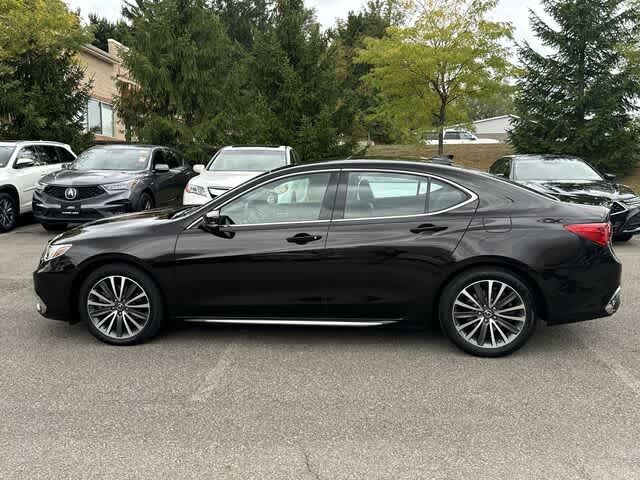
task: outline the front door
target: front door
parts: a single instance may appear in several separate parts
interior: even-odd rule
[[[270,181],[216,207],[228,224],[216,234],[207,232],[197,226],[187,229],[179,236],[176,248],[176,262],[177,288],[183,301],[177,308],[182,316],[190,318],[320,318],[326,315],[324,303],[325,290],[335,275],[324,267],[326,239],[339,175],[337,172],[307,172]]]
[[[31,211],[33,193],[39,180],[48,173],[47,164],[35,146],[24,146],[16,154],[13,167],[14,169],[15,184],[19,188],[20,204],[20,213]],[[29,160],[33,163],[22,166],[18,165],[18,160]]]
[[[422,306],[430,304],[437,294],[436,286],[442,282],[443,266],[448,264],[456,247],[473,217],[477,203],[475,195],[444,180],[418,174],[383,171],[354,171],[343,171],[335,211],[335,215],[329,231],[327,243],[327,265],[334,273],[333,289],[327,299],[328,312],[332,317],[353,318],[384,318],[398,320],[408,317]]]

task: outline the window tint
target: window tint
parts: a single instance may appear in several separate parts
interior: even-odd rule
[[[170,169],[175,169],[180,167],[181,165],[177,157],[173,151],[171,150],[164,150],[164,155],[165,163],[168,165]]]
[[[426,212],[426,204],[429,182],[427,177],[404,174],[369,172],[350,172],[348,178],[347,194],[344,218],[363,218],[422,214]]]
[[[436,179],[432,179],[430,185],[430,189],[428,205],[428,209],[429,213],[433,213],[450,208],[465,201],[469,198],[466,193],[449,184]]]
[[[55,146],[41,145],[38,148],[40,155],[41,160],[47,164],[58,164],[62,162],[58,155],[58,150]]]
[[[504,174],[506,158],[502,158],[493,163],[489,169],[489,173],[496,175]]]
[[[27,146],[22,148],[21,148],[16,157],[16,161],[20,159],[30,159],[34,161],[34,165],[40,165],[45,163],[40,160],[40,156],[35,146]]]
[[[59,157],[63,163],[67,163],[72,162],[76,159],[75,158],[67,149],[60,147],[56,147],[58,152]]]
[[[445,140],[456,140],[460,139],[460,133],[458,132],[445,132],[444,137]]]
[[[362,172],[351,172],[348,177],[347,194],[344,217],[346,219],[385,217],[416,215],[427,213],[433,213],[450,208],[465,201],[468,197],[465,192],[445,182],[423,176],[397,173]]]
[[[221,213],[229,217],[234,224],[259,224],[310,221],[319,220],[324,197],[329,181],[330,173],[315,173],[277,180],[262,186],[234,200],[222,208]]]

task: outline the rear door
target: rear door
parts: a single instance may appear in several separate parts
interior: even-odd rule
[[[476,194],[446,180],[413,172],[374,170],[351,170],[342,172],[334,217],[329,230],[327,242],[327,266],[334,274],[327,299],[328,311],[331,316],[343,318],[403,318],[432,301],[443,278],[445,268],[452,260],[453,253],[473,217],[477,204]]]
[[[155,192],[156,196],[156,207],[171,205],[177,202],[176,198],[177,194],[177,187],[176,172],[171,170],[164,172],[159,172],[155,170],[156,165],[161,164],[166,164],[171,168],[171,159],[164,148],[156,148],[152,154],[152,161],[151,165]]]
[[[177,298],[185,299],[179,309],[183,316],[190,318],[224,317],[231,318],[324,318],[326,314],[324,302],[325,292],[334,280],[334,272],[326,268],[325,244],[340,171],[313,171],[282,177],[267,182],[216,207],[228,222],[216,235],[194,225],[179,236],[176,249]]]

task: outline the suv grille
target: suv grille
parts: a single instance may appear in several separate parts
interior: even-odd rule
[[[104,189],[98,186],[83,186],[81,187],[72,187],[76,189],[77,193],[76,196],[73,200],[83,200],[99,196],[105,193]],[[45,193],[55,198],[62,200],[69,201],[65,195],[65,191],[71,187],[60,186],[47,186],[44,190]]]

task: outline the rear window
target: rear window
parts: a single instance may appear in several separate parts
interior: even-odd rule
[[[0,168],[6,166],[12,154],[15,149],[15,147],[5,146],[0,146]]]
[[[286,165],[286,156],[285,151],[277,150],[241,150],[224,150],[215,155],[207,170],[214,171],[252,171],[263,172],[276,169]]]

